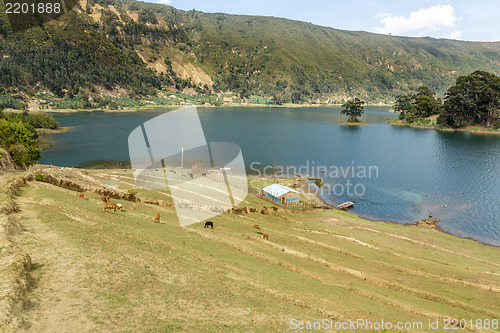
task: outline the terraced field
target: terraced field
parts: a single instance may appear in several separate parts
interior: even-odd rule
[[[298,213],[289,211],[267,209],[263,215],[260,211],[270,204],[249,195],[239,206],[256,208],[257,212],[238,214],[228,212],[211,219],[215,229],[204,229],[202,223],[180,228],[169,193],[138,189],[137,197],[143,200],[133,209],[131,201],[116,198],[111,200],[124,206],[117,214],[104,212],[100,194],[90,190],[111,182],[122,192],[135,188],[131,172],[116,170],[57,170],[50,171],[86,187],[85,200],[78,197],[77,191],[43,182],[30,181],[14,199],[20,210],[9,214],[10,219],[19,222],[23,230],[8,236],[18,250],[31,256],[30,287],[24,294],[23,310],[9,315],[23,331],[35,332],[66,332],[70,331],[121,332],[135,331],[148,332],[289,332],[292,323],[329,319],[334,332],[335,324],[361,319],[371,322],[390,322],[394,327],[390,331],[430,331],[429,322],[439,321],[439,331],[443,331],[446,319],[465,319],[468,326],[463,331],[493,332],[500,330],[490,324],[488,329],[470,326],[470,320],[500,319],[500,249],[442,233],[434,229],[364,220],[345,212],[325,210]],[[379,332],[383,329],[359,327],[354,331]],[[161,214],[161,223],[152,223],[157,212]],[[398,322],[409,323],[406,328],[395,328]],[[257,232],[269,234],[269,240],[263,239]]]

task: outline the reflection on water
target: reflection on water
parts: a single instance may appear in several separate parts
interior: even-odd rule
[[[331,167],[374,166],[378,168],[377,176],[362,178],[351,176],[332,178],[323,175],[325,184],[336,189],[347,188],[347,180],[352,185],[363,185],[365,193],[344,194],[324,193],[323,198],[328,201],[355,201],[355,208],[351,211],[363,217],[409,223],[428,216],[430,212],[443,222],[439,223],[446,231],[500,246],[500,137],[491,135],[473,135],[465,133],[452,133],[387,125],[384,121],[397,118],[397,114],[391,113],[385,107],[367,107],[361,121],[371,123],[367,125],[351,126],[337,124],[346,120],[346,116],[340,115],[341,107],[281,108],[265,108],[236,107],[232,108],[199,108],[199,114],[207,140],[213,142],[233,142],[240,146],[247,166],[256,161],[262,166],[273,164],[273,158],[281,165],[298,167],[309,165],[309,170],[319,166]],[[72,131],[49,135],[56,142],[50,150],[44,151],[42,163],[66,166],[87,166],[94,161],[128,161],[127,137],[132,130],[144,122],[160,114],[164,111],[157,109],[123,113],[87,113],[56,114],[56,118],[64,126],[73,126]]]

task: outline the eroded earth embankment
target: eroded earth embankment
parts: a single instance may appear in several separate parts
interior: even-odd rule
[[[18,175],[7,181],[5,185],[1,188],[0,197],[0,327],[3,332],[8,332],[15,331],[24,325],[20,315],[29,303],[27,295],[31,282],[30,275],[31,263],[31,259],[29,255],[25,253],[13,242],[12,237],[22,231],[22,227],[13,214],[18,211],[18,207],[16,203],[16,197],[21,187],[25,186],[27,182],[33,179],[33,174],[28,174],[24,175]]]

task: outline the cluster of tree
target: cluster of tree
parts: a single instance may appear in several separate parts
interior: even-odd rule
[[[445,99],[444,104],[440,98],[435,98],[435,93],[425,86],[419,88],[416,94],[401,95],[397,97],[394,110],[400,112],[399,119],[404,120],[409,123],[419,121],[432,115],[438,115],[437,122],[439,125],[456,128],[472,125],[479,125],[500,127],[500,77],[490,73],[482,71],[475,71],[472,74],[458,77],[455,85],[449,88],[445,95]]]
[[[440,113],[443,107],[443,103],[441,99],[435,97],[436,93],[432,91],[427,87],[422,86],[418,88],[417,94],[398,95],[395,101],[394,110],[400,112],[399,119],[404,120],[409,123],[412,123],[420,119],[435,115]]]
[[[27,105],[24,102],[22,97],[20,96],[8,95],[0,95],[0,110],[9,108],[12,109],[20,110],[25,109]],[[4,93],[2,88],[0,86],[0,94]]]
[[[38,135],[36,129],[43,128],[55,129],[60,126],[53,118],[45,114],[30,114],[26,111],[20,114],[10,113],[5,113],[0,110],[0,146],[9,152],[15,162],[20,166],[31,165],[37,163],[41,156],[40,150],[37,146],[38,140]]]
[[[484,125],[489,127],[493,124],[496,128],[500,128],[500,77],[490,73],[482,71],[477,71],[469,75],[458,77],[455,85],[448,89],[445,99],[444,106],[438,118],[438,124],[457,128],[469,125]]]

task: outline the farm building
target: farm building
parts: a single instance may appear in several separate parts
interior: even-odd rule
[[[277,184],[273,184],[263,188],[264,195],[277,203],[286,204],[286,203],[299,202],[300,194],[299,192],[283,185]]]

